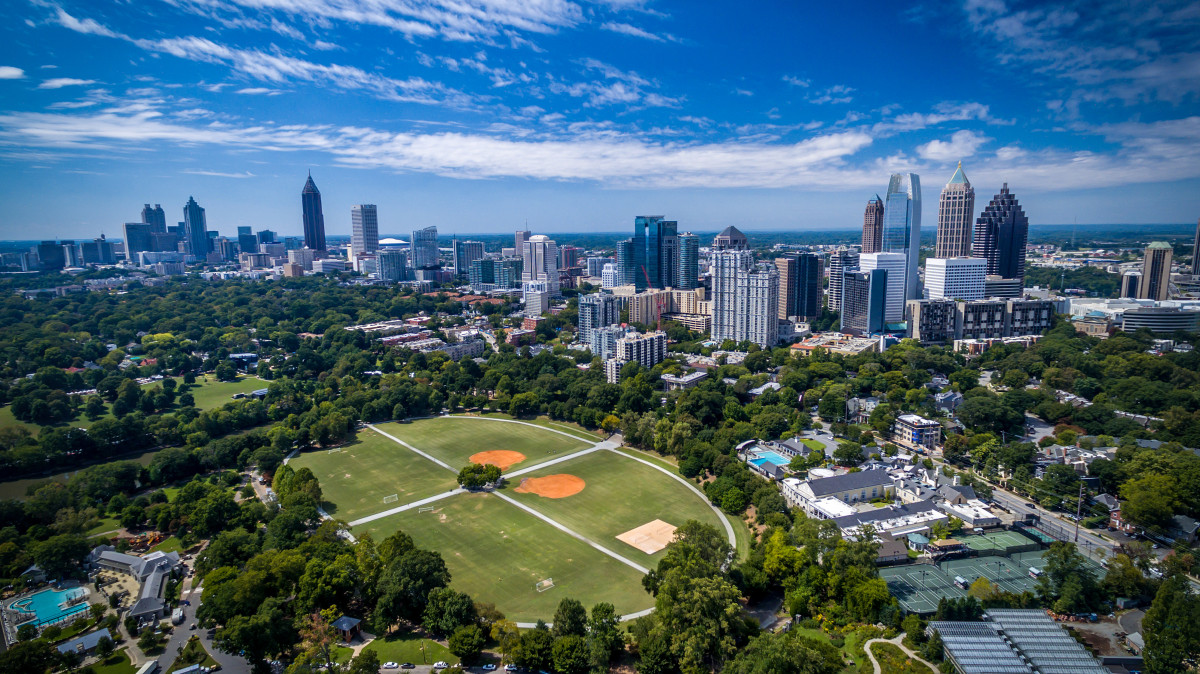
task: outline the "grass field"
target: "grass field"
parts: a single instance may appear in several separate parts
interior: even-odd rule
[[[399,529],[410,535],[419,546],[441,552],[453,577],[452,586],[481,601],[494,602],[511,620],[527,622],[551,618],[561,598],[573,597],[589,608],[602,600],[612,603],[620,615],[651,608],[654,600],[642,589],[640,573],[490,494],[463,494],[437,503],[435,512],[406,511],[355,528],[355,532],[369,531],[377,542]],[[533,588],[539,580],[553,578],[556,587],[540,593]]]
[[[288,464],[296,469],[308,466],[319,480],[331,516],[350,521],[457,487],[454,474],[370,429],[359,431],[356,442],[331,453],[326,450],[311,451],[291,459]],[[400,498],[396,503],[383,504],[383,498],[396,493]]]
[[[871,651],[880,665],[882,671],[891,674],[934,674],[927,666],[908,657],[899,647],[889,643],[876,643],[871,645]]]
[[[149,551],[173,552],[182,553],[184,550],[180,539],[174,536],[170,536],[152,547]]]
[[[703,497],[696,494],[671,476],[645,465],[608,451],[599,451],[526,474],[521,477],[534,477],[562,473],[574,475],[586,481],[586,487],[577,494],[562,499],[552,499],[514,491],[518,478],[504,490],[507,495],[528,505],[590,539],[644,566],[651,567],[664,555],[664,551],[649,555],[616,539],[618,535],[658,518],[677,526],[692,518],[715,527],[724,534],[724,529],[718,514],[713,511]]]
[[[403,632],[390,635],[381,639],[377,639],[364,649],[376,652],[381,662],[389,662],[423,664],[432,664],[440,660],[452,664],[456,664],[460,661],[444,646],[433,640],[408,632]]]
[[[177,670],[182,669],[194,664],[199,664],[205,667],[211,667],[217,664],[215,660],[203,645],[198,637],[194,636],[188,640],[174,663],[168,672],[173,672]]]
[[[469,462],[469,457],[478,452],[492,450],[513,450],[525,455],[526,460],[513,466],[514,470],[528,467],[563,454],[587,448],[590,443],[575,435],[569,437],[524,424],[477,417],[439,417],[404,423],[393,422],[377,425],[381,430],[400,439],[456,468],[464,466]]]
[[[117,651],[101,662],[94,663],[90,666],[94,674],[135,674],[137,669],[131,662],[126,650],[122,649]]]

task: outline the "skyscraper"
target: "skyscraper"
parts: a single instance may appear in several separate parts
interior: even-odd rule
[[[151,231],[157,233],[166,233],[166,226],[165,213],[160,204],[155,204],[153,209],[147,202],[142,211],[142,223],[152,225]]]
[[[473,261],[484,258],[484,246],[482,242],[474,241],[461,241],[455,240],[454,245],[454,257],[455,275],[465,277],[469,276],[470,266]]]
[[[994,197],[976,221],[972,252],[972,256],[987,259],[987,274],[1024,281],[1026,249],[1029,221],[1015,197],[1004,182],[1001,192]]]
[[[617,242],[616,247],[615,264],[617,272],[616,277],[616,285],[628,285],[634,283],[633,279],[635,266],[634,264],[633,239],[627,239]]]
[[[522,282],[542,282],[546,284],[546,289],[550,296],[557,296],[559,292],[558,255],[556,242],[543,235],[532,235],[524,243],[522,254]]]
[[[417,270],[440,268],[439,254],[437,243],[438,235],[436,225],[412,231],[410,242],[410,252],[409,263],[412,269]]]
[[[67,262],[62,243],[58,241],[42,241],[37,245],[36,250],[41,268],[45,270],[60,270],[67,266]]]
[[[560,262],[559,269],[567,269],[581,266],[579,262],[580,252],[584,249],[570,245],[564,245],[559,247]]]
[[[615,324],[620,321],[620,300],[613,295],[602,293],[596,293],[580,297],[578,307],[578,322],[579,330],[577,338],[578,343],[591,343],[593,332],[597,329]]]
[[[832,252],[829,261],[829,283],[827,307],[831,311],[842,312],[842,293],[843,271],[857,268],[859,263],[859,252],[842,246]]]
[[[889,323],[903,322],[904,318],[904,312],[906,304],[906,291],[904,280],[907,270],[907,257],[902,253],[872,253],[861,255],[859,259],[859,269],[864,272],[880,269],[887,271],[887,292],[885,302],[885,320]]]
[[[819,316],[822,304],[822,271],[821,256],[811,253],[790,253],[774,260],[779,273],[779,286],[778,317],[784,319],[795,317],[805,320]]]
[[[527,241],[531,235],[531,231],[527,230],[517,230],[515,233],[515,245],[514,249],[516,255],[521,256],[525,241]]]
[[[986,278],[985,280],[986,261],[981,258],[957,257],[955,258],[928,258],[925,263],[925,286],[929,299],[978,300],[985,298]]]
[[[1159,241],[1150,243],[1145,250],[1143,267],[1137,295],[1138,299],[1147,299],[1159,301],[1168,299],[1173,251],[1169,243]]]
[[[124,223],[124,243],[126,260],[134,264],[139,264],[139,253],[143,251],[151,251],[156,249],[153,243],[152,232],[154,225],[147,223]]]
[[[257,251],[257,238],[252,231],[251,226],[239,226],[237,239],[240,252],[252,253]]]
[[[918,265],[921,218],[921,193],[919,176],[912,172],[891,175],[885,204],[884,221],[881,237],[881,253],[901,253],[906,259],[903,282],[904,296],[899,303],[898,318],[890,318],[894,314],[889,310],[889,321],[902,321],[904,302],[908,299],[916,299],[920,297],[917,269]],[[889,286],[895,283],[895,279],[889,279]]]
[[[386,249],[378,251],[377,264],[377,274],[380,279],[389,282],[399,282],[407,280],[407,268],[406,255],[404,251],[395,249]]]
[[[714,237],[712,244],[712,252],[745,250],[748,246],[748,241],[746,236],[735,227],[729,226]]]
[[[305,246],[315,251],[324,252],[326,248],[325,231],[321,196],[309,172],[308,178],[302,191],[302,206],[303,226]]]
[[[674,282],[674,287],[681,289],[693,289],[699,286],[699,237],[689,232],[678,235],[678,258],[677,277]]]
[[[756,268],[752,251],[747,250],[716,252],[712,258],[712,338],[719,342],[728,339],[735,342],[750,341],[766,348],[773,348],[778,340],[779,273],[773,265]]]
[[[200,261],[204,261],[209,251],[209,240],[206,222],[205,209],[199,206],[191,195],[184,207],[184,238],[189,254],[194,258]]]
[[[970,257],[973,245],[974,190],[963,171],[960,161],[956,171],[941,193],[939,204],[938,221],[935,250],[935,258]]]
[[[863,228],[861,252],[866,253],[881,252],[881,246],[883,221],[885,209],[883,200],[877,194],[873,199],[869,200],[865,210]]]
[[[887,291],[889,271],[884,269],[866,270],[848,269],[842,272],[843,303],[840,328],[842,332],[858,335],[868,335],[880,332],[885,328]]]
[[[1130,270],[1123,273],[1121,277],[1119,288],[1119,298],[1137,298],[1139,290],[1142,274],[1140,271],[1134,271]]]
[[[633,255],[632,281],[639,291],[648,288],[664,288],[672,285],[676,279],[678,245],[677,226],[676,221],[667,221],[661,216],[635,216],[634,235],[632,239]]]
[[[352,229],[350,254],[352,258],[359,253],[379,251],[379,240],[377,210],[375,204],[361,204],[352,207]]]

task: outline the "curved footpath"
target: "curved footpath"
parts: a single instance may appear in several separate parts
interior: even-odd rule
[[[883,674],[881,667],[871,650],[871,646],[876,643],[888,643],[897,646],[903,653],[917,662],[919,662],[930,668],[931,674],[936,674],[941,670],[922,658],[914,652],[907,648],[902,642],[905,635],[906,634],[902,633],[891,639],[885,639],[879,638],[868,640],[863,646],[867,656],[874,667],[874,674]]]

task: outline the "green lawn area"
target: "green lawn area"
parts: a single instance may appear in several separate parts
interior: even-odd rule
[[[180,540],[175,536],[170,536],[159,543],[151,547],[149,551],[175,552],[182,553],[184,549]]]
[[[725,535],[719,515],[712,510],[705,498],[693,492],[670,475],[612,452],[599,451],[523,475],[513,480],[504,490],[505,494],[528,505],[597,543],[643,566],[653,567],[666,551],[661,551],[650,555],[615,538],[620,534],[657,519],[678,526],[692,519],[714,526]],[[552,474],[569,474],[582,478],[587,485],[581,492],[564,498],[554,499],[515,491],[520,479],[541,477]]]
[[[882,671],[891,674],[936,674],[925,665],[910,658],[899,648],[893,644],[887,643],[877,643],[871,645],[871,651],[880,665]]]
[[[91,536],[120,528],[120,524],[115,518],[109,517],[98,519],[98,523],[84,532],[84,536]]]
[[[206,667],[210,667],[217,664],[215,660],[206,650],[198,637],[192,636],[185,645],[182,651],[172,666],[168,671],[168,673],[187,667],[194,664],[200,664]]]
[[[126,650],[122,649],[112,654],[106,660],[94,664],[90,666],[94,674],[135,674],[137,669],[131,662]]]
[[[861,646],[866,640],[882,636],[882,631],[877,628],[868,626],[862,626],[858,629],[845,634],[843,645],[840,649],[843,653],[853,663],[847,665],[843,671],[848,674],[853,673],[869,673],[873,671],[870,661]],[[830,635],[817,628],[808,628],[796,626],[791,631],[812,639],[828,643],[832,642]],[[890,674],[891,670],[884,668],[883,671]]]
[[[377,542],[399,529],[411,535],[417,545],[441,553],[453,577],[452,586],[480,601],[492,602],[512,620],[526,622],[551,619],[560,599],[572,596],[588,608],[601,601],[612,603],[620,615],[651,608],[654,600],[642,589],[640,573],[489,493],[460,494],[436,503],[434,512],[405,511],[355,528],[355,532],[369,531]],[[552,577],[555,587],[539,593],[535,588],[536,582]]]
[[[219,382],[214,375],[206,375],[196,380],[197,386],[189,388],[188,392],[192,393],[196,407],[201,410],[212,409],[234,401],[232,396],[237,393],[246,394],[259,389],[267,388],[270,382],[254,377],[240,374],[238,380],[231,382]],[[177,383],[182,385],[182,380],[178,379]]]
[[[401,632],[374,641],[363,650],[376,651],[381,663],[388,662],[423,664],[432,664],[440,660],[456,665],[460,660],[449,651],[447,647],[431,639],[421,637],[410,632]],[[424,654],[421,650],[424,645]]]
[[[508,450],[520,452],[527,459],[515,465],[514,469],[528,467],[563,454],[587,448],[591,444],[577,436],[550,432],[543,427],[483,417],[438,417],[405,423],[394,422],[378,425],[380,429],[457,468],[466,465],[473,454],[490,450]]]
[[[811,450],[825,450],[825,445],[818,441],[810,439],[802,439],[801,442]]]
[[[355,443],[342,447],[339,451],[313,450],[291,459],[288,464],[296,470],[308,466],[319,480],[325,500],[332,504],[326,508],[333,517],[350,521],[458,487],[455,475],[407,448],[367,428],[359,432]],[[397,502],[384,504],[383,498],[393,494],[400,496]]]

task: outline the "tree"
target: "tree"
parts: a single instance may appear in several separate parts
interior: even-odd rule
[[[1053,601],[1055,611],[1066,613],[1078,613],[1092,608],[1097,599],[1097,584],[1094,576],[1084,557],[1078,552],[1074,544],[1065,542],[1053,542],[1043,554],[1043,574],[1038,578],[1037,591],[1044,601]]]
[[[38,565],[51,577],[62,577],[70,575],[88,551],[87,541],[83,537],[72,534],[61,534],[51,537],[35,546],[33,550],[33,556]]]
[[[690,577],[680,567],[670,570],[659,586],[656,598],[656,611],[659,619],[670,636],[672,653],[678,658],[681,669],[690,672],[708,671],[717,668],[736,652],[737,638],[742,628],[740,603],[741,593],[730,583],[720,576]]]
[[[457,482],[466,489],[477,489],[496,482],[501,478],[501,471],[499,467],[493,464],[484,464],[470,463],[459,471]]]
[[[333,621],[337,619],[339,612],[336,607],[331,607],[303,617],[303,622],[300,630],[301,648],[307,661],[320,663],[327,669],[333,669],[335,650],[340,641],[338,632],[333,626]]]
[[[140,634],[137,643],[139,649],[146,653],[154,651],[159,646],[159,639],[153,630],[147,629]]]
[[[1124,501],[1122,508],[1122,516],[1132,522],[1148,527],[1163,528],[1174,515],[1176,507],[1179,501],[1177,480],[1174,476],[1150,473],[1126,482],[1120,487],[1121,496]]]
[[[437,587],[428,592],[426,605],[422,619],[423,626],[438,637],[449,635],[462,626],[477,624],[478,618],[474,603],[468,595],[456,591],[448,587]]]
[[[733,514],[739,514],[745,510],[748,504],[748,498],[744,492],[738,487],[734,486],[725,492],[721,497],[721,507],[726,513]]]
[[[376,630],[386,632],[390,626],[400,619],[415,621],[423,614],[429,594],[435,589],[449,586],[450,575],[441,556],[435,552],[413,549],[394,561],[382,574],[379,590],[379,600],[376,607]]]
[[[555,671],[561,674],[586,674],[590,668],[588,648],[583,637],[575,634],[570,634],[555,638],[552,649],[552,654]]]
[[[553,622],[552,633],[556,638],[569,635],[584,636],[587,630],[587,614],[585,609],[579,601],[571,598],[564,598],[560,602],[555,613]]]
[[[622,650],[624,643],[618,616],[613,605],[608,603],[598,603],[592,609],[588,624],[587,635],[591,663],[594,668],[600,671],[607,671],[609,663]]]
[[[351,662],[345,674],[378,674],[382,664],[377,653],[373,650],[362,650]]]
[[[477,625],[464,625],[455,629],[448,639],[449,650],[466,665],[474,664],[478,659],[486,642],[483,630]]]
[[[43,640],[23,641],[9,647],[6,651],[0,654],[0,674],[24,674],[45,672],[57,662],[58,654],[48,642]]]
[[[1142,633],[1145,639],[1144,660],[1146,674],[1166,674],[1180,671],[1180,663],[1200,657],[1200,601],[1192,591],[1189,580],[1183,574],[1174,574],[1163,582],[1143,620]]]
[[[843,670],[843,659],[840,651],[831,644],[802,636],[794,631],[777,635],[763,634],[751,640],[722,671],[726,674],[835,674]]]
[[[849,442],[841,442],[833,453],[833,457],[839,465],[846,466],[857,466],[863,462],[863,449],[861,444]]]
[[[1056,464],[1047,467],[1043,473],[1042,481],[1049,490],[1061,496],[1073,495],[1078,491],[1079,479],[1078,475],[1072,466]]]
[[[538,670],[547,669],[553,666],[553,637],[543,623],[541,627],[521,632],[518,646],[512,654],[514,664],[527,669]]]

